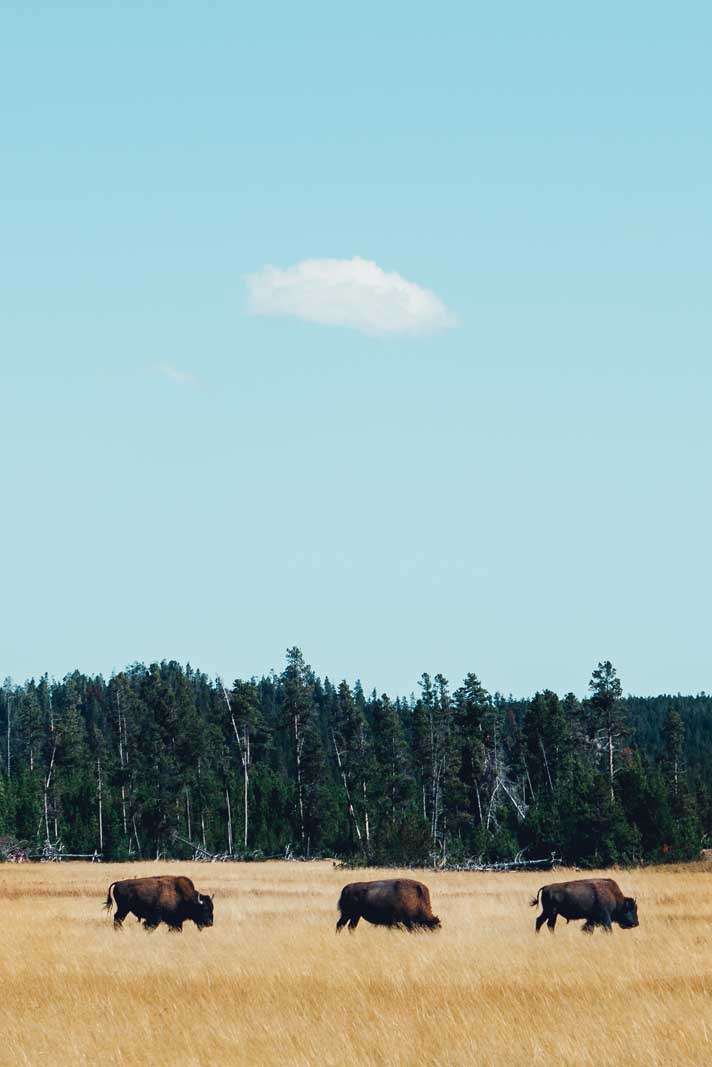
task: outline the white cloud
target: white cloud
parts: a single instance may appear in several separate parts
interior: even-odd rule
[[[178,368],[168,362],[163,362],[157,365],[157,369],[167,378],[173,382],[180,385],[191,385],[196,384],[196,378],[192,373]]]
[[[307,259],[285,269],[268,266],[245,277],[250,311],[256,315],[277,316],[293,316],[315,323],[348,326],[369,334],[410,333],[427,333],[457,325],[456,317],[436,294],[394,272],[385,272],[374,262],[358,257],[350,259]]]

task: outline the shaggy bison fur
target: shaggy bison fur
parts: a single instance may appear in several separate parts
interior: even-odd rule
[[[434,929],[440,926],[440,919],[432,914],[429,889],[423,884],[410,878],[367,882],[348,883],[343,889],[338,903],[340,917],[335,928],[338,933],[348,922],[349,930],[354,931],[361,917],[375,925],[404,928],[409,931],[421,929]]]
[[[536,907],[541,896],[542,913],[536,919],[537,934],[545,921],[553,934],[558,915],[568,920],[585,919],[582,931],[591,934],[596,926],[600,926],[608,933],[612,932],[612,922],[616,923],[623,929],[638,927],[637,903],[634,898],[624,896],[616,882],[606,878],[595,878],[569,881],[547,885],[541,888],[531,902],[531,906]]]
[[[153,930],[163,921],[170,930],[180,932],[185,921],[193,921],[200,930],[213,925],[213,901],[211,897],[197,892],[191,879],[184,876],[155,876],[130,879],[113,882],[109,887],[105,904],[106,910],[111,910],[113,902],[116,906],[113,922],[115,930],[121,929],[124,918],[130,913],[134,914],[147,930]]]

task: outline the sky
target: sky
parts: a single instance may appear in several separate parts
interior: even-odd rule
[[[0,15],[0,676],[112,672],[132,662],[175,659],[229,679],[282,669],[286,647],[297,644],[318,673],[391,693],[411,693],[423,671],[443,673],[454,686],[472,670],[491,691],[527,695],[545,687],[582,694],[598,661],[611,658],[628,693],[712,690],[710,647],[712,471],[710,251],[712,235],[712,8],[702,3],[372,3],[80,3],[8,2]]]

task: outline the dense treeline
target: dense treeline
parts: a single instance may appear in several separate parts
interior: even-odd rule
[[[394,699],[316,677],[297,648],[289,649],[282,674],[235,682],[229,687],[177,662],[133,666],[107,680],[74,672],[59,682],[43,677],[20,686],[7,681],[0,691],[1,770],[0,775],[0,834],[26,841],[32,850],[60,840],[68,852],[101,852],[106,859],[191,855],[190,841],[210,852],[241,856],[330,854],[373,863],[456,862],[470,856],[498,859],[556,853],[569,863],[600,865],[687,858],[697,853],[711,824],[712,697],[623,698],[616,671],[608,661],[597,665],[584,700],[544,690],[526,702],[489,694],[472,673],[453,691],[443,675],[422,675],[418,697]]]

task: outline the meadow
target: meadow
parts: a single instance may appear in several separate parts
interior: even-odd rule
[[[508,874],[402,872],[425,880],[443,927],[436,933],[409,934],[360,924],[356,933],[335,935],[336,903],[342,884],[381,873],[341,871],[328,862],[307,864],[273,862],[260,864],[0,865],[0,1065],[24,1064],[281,1065],[552,1065],[698,1065],[712,1060],[712,868],[704,864],[613,872],[624,892],[638,897],[640,928],[585,936],[577,923],[558,922],[556,934],[533,934],[536,911],[527,904],[542,883],[584,875],[571,872]],[[146,933],[130,915],[119,934],[102,906],[110,881],[150,873],[188,873],[200,891],[215,893],[215,927],[201,932],[188,922],[183,934]]]

